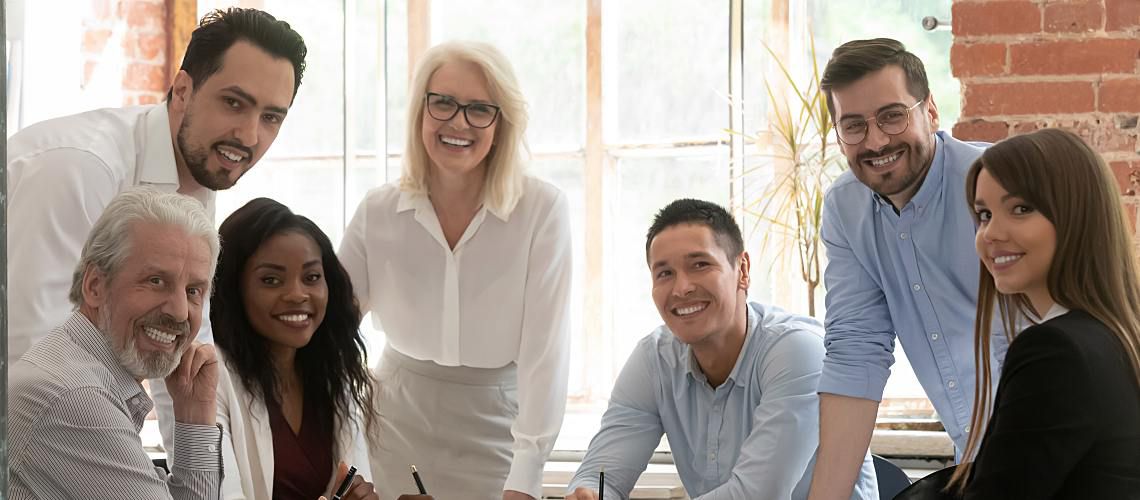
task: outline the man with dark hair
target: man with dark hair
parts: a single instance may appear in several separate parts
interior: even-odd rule
[[[908,359],[960,454],[966,444],[974,391],[973,335],[979,262],[973,246],[975,229],[963,194],[967,169],[987,145],[961,142],[938,130],[938,114],[922,62],[895,39],[849,41],[834,51],[820,81],[850,170],[835,181],[825,197],[822,234],[829,261],[825,271],[827,353],[820,382],[820,448],[816,478],[812,485],[811,499],[840,499],[849,495],[860,460],[869,446],[879,404],[894,359],[892,354],[896,337],[904,345]],[[999,334],[994,341],[995,366],[999,366],[1007,345]]]
[[[818,409],[816,389],[824,354],[821,325],[815,320],[747,300],[750,260],[737,224],[725,209],[704,201],[685,199],[671,203],[658,213],[647,235],[646,252],[654,301],[665,324],[646,337],[634,349],[617,380],[599,430],[569,487],[568,500],[597,500],[598,472],[604,468],[606,492],[613,498],[627,498],[664,433],[668,439],[677,470],[689,496],[694,499],[805,499],[818,439]],[[859,486],[849,498],[878,499],[877,487],[869,453],[865,455]]]
[[[229,188],[259,160],[273,142],[292,103],[303,74],[306,48],[301,36],[287,24],[260,10],[232,8],[207,15],[193,34],[180,72],[175,76],[166,104],[118,109],[103,109],[41,122],[21,131],[8,140],[7,159],[10,211],[8,247],[10,332],[9,361],[17,359],[38,337],[68,317],[69,271],[78,260],[82,243],[97,218],[115,195],[131,186],[144,185],[192,196],[204,205],[209,216],[214,217],[214,191]]]

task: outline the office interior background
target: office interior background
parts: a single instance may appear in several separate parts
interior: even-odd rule
[[[308,68],[288,119],[269,153],[235,188],[219,194],[217,222],[251,198],[268,195],[316,221],[337,245],[354,208],[368,190],[398,178],[406,127],[407,87],[412,66],[425,49],[448,39],[490,41],[508,54],[530,104],[530,172],[565,190],[571,203],[574,243],[573,342],[569,408],[555,455],[574,457],[595,431],[613,381],[635,343],[659,324],[644,260],[644,235],[654,211],[679,196],[704,198],[731,208],[743,224],[753,261],[751,298],[807,314],[810,305],[793,242],[777,236],[782,228],[752,210],[788,170],[773,123],[794,89],[782,78],[781,64],[801,88],[837,45],[851,39],[885,36],[901,40],[925,62],[943,128],[961,139],[992,141],[1050,125],[1074,130],[1109,160],[1124,194],[1122,200],[1135,231],[1140,174],[1140,0],[448,0],[5,0],[7,135],[38,121],[92,108],[161,103],[197,20],[209,10],[234,5],[260,8],[292,24],[309,44]],[[878,454],[946,462],[953,450],[898,347],[873,448]],[[367,319],[364,324],[374,362],[384,340]],[[825,291],[821,285],[814,295],[814,314],[823,319]]]

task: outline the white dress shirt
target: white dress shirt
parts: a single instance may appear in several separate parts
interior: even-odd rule
[[[517,362],[519,412],[511,430],[514,438],[512,466],[504,488],[530,493],[541,487],[542,467],[557,437],[564,413],[569,363],[569,297],[572,249],[567,199],[555,186],[527,176],[523,196],[511,213],[498,214],[484,206],[478,211],[453,250],[449,248],[431,202],[426,196],[405,193],[393,183],[371,190],[359,206],[346,231],[339,257],[350,276],[363,312],[371,312],[375,326],[385,332],[388,344],[402,354],[448,366],[498,368]]]
[[[89,231],[105,208],[117,194],[133,186],[149,185],[166,192],[176,192],[179,184],[166,106],[160,105],[96,110],[37,123],[13,135],[7,142],[7,163],[9,192],[8,244],[9,362],[13,362],[39,338],[68,318],[73,308],[68,299],[73,273]],[[203,189],[198,197],[212,218],[214,213],[214,192]]]

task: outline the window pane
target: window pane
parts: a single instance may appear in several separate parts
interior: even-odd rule
[[[960,84],[951,74],[949,57],[953,34],[949,30],[925,31],[921,26],[921,19],[926,16],[934,16],[943,20],[950,20],[951,0],[848,0],[841,2],[818,0],[806,0],[807,10],[822,66],[826,61],[832,49],[849,40],[882,37],[894,38],[904,44],[924,62],[932,92],[940,113],[940,128],[950,131],[960,115]]]
[[[406,129],[407,84],[410,77],[408,65],[408,18],[406,1],[385,1],[386,15],[384,21],[386,25],[386,67],[387,89],[386,104],[388,152],[394,154],[403,153]]]
[[[729,2],[699,2],[688,0],[630,0],[603,3],[603,76],[606,113],[617,113],[607,118],[606,141],[622,143],[639,142],[664,142],[699,139],[719,139],[728,123],[728,84]]]
[[[584,283],[586,255],[585,248],[585,217],[586,213],[583,170],[584,166],[584,159],[576,157],[568,158],[546,159],[538,158],[531,163],[529,173],[553,184],[563,191],[567,198],[571,217],[571,228],[573,269],[572,286],[570,294],[571,320],[571,371],[569,379],[569,394],[572,396],[587,392],[585,370],[589,369],[589,364],[585,362],[587,354],[585,347],[586,334],[583,329],[584,301],[585,294]]]
[[[584,143],[585,101],[585,2],[570,2],[562,0],[536,0],[528,2],[509,0],[492,0],[477,2],[462,0],[434,0],[431,4],[431,33],[433,45],[452,40],[474,40],[490,43],[503,52],[513,67],[529,105],[528,140],[535,151],[570,151],[582,149]]]
[[[613,286],[614,318],[612,342],[615,377],[638,341],[662,323],[651,294],[651,278],[646,264],[645,235],[656,212],[672,201],[681,198],[698,198],[726,206],[728,199],[728,151],[726,147],[707,147],[676,149],[634,154],[623,152],[616,158],[618,175],[614,204],[617,212],[609,229],[614,245],[606,256],[608,269],[612,269],[614,276],[609,284]],[[610,394],[607,387],[602,389],[601,394]]]
[[[329,236],[334,245],[338,245],[343,234],[343,196],[342,175],[343,160],[339,155],[321,158],[265,158],[257,166],[248,172],[234,188],[219,193],[217,197],[217,213],[215,222],[220,225],[229,214],[250,200],[259,197],[268,197],[286,205],[297,214],[310,218]]]

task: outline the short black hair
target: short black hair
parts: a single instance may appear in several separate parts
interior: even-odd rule
[[[867,75],[891,65],[899,66],[905,74],[908,93],[917,99],[924,100],[930,93],[927,75],[922,61],[914,54],[906,50],[905,44],[887,37],[863,40],[855,40],[847,42],[835,49],[823,72],[819,86],[826,96],[828,109],[833,119],[835,116],[832,90],[851,84]]]
[[[214,10],[202,18],[198,28],[193,31],[180,68],[190,76],[196,89],[221,68],[223,56],[233,44],[240,40],[246,41],[265,51],[274,57],[288,60],[292,64],[294,72],[294,99],[299,88],[306,65],[307,48],[303,39],[287,22],[278,20],[272,15],[258,9],[232,7],[224,10]],[[168,90],[167,101],[171,100],[173,88]]]
[[[657,212],[646,236],[646,258],[649,259],[649,249],[654,238],[665,229],[682,224],[695,224],[707,226],[712,232],[717,243],[725,253],[730,262],[735,262],[744,250],[744,245],[741,231],[735,220],[729,212],[719,205],[706,201],[688,198],[675,200]]]

